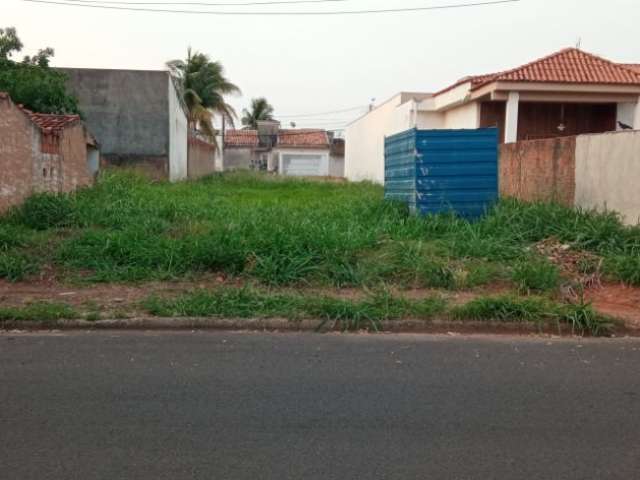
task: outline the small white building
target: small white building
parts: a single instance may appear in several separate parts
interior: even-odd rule
[[[467,77],[436,93],[401,92],[348,125],[346,129],[345,176],[352,181],[367,180],[384,183],[384,145],[385,137],[413,128],[424,129],[468,129],[495,127],[499,128],[501,142],[508,143],[523,140],[606,132],[629,128],[640,129],[640,65],[615,63],[572,47],[515,69],[493,74]]]
[[[332,153],[330,136],[327,131],[319,129],[279,129],[279,122],[271,121],[259,122],[257,130],[231,130],[224,133],[224,170],[243,169],[265,170],[283,175],[296,176],[338,176],[342,174],[343,157],[336,151]]]

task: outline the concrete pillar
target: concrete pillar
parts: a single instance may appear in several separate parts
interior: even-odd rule
[[[635,115],[633,125],[634,129],[636,130],[640,130],[640,96],[637,103],[636,102]]]
[[[518,92],[510,92],[508,98],[506,107],[505,130],[505,143],[513,143],[517,142],[518,128],[519,102],[520,96]]]

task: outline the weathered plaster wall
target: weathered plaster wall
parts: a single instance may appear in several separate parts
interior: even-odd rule
[[[216,151],[215,147],[211,144],[204,141],[193,136],[190,136],[188,143],[188,179],[194,179],[211,174],[215,171]]]
[[[169,72],[163,71],[148,71],[64,68],[59,70],[68,75],[68,87],[78,98],[80,107],[86,124],[100,145],[102,167],[115,166],[133,168],[154,179],[167,179],[171,176],[175,178],[186,175],[186,159],[187,153],[186,126],[175,117],[171,117],[168,90],[170,82]],[[170,172],[171,149],[170,127],[175,124],[175,132],[184,127],[184,136],[179,137],[182,144],[175,146],[176,152],[183,147],[184,154],[173,162],[175,174]]]
[[[637,224],[640,219],[640,131],[630,131],[595,135],[584,135],[577,138],[576,149],[576,205],[586,208],[593,208],[601,210],[613,210],[619,212],[627,224]]]
[[[576,137],[561,138],[519,142],[500,146],[499,170],[500,174],[500,192],[502,197],[510,197],[528,201],[553,201],[569,206],[574,204],[576,178],[575,177],[575,161]]]

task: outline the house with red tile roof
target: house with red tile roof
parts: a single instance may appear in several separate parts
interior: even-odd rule
[[[622,129],[640,129],[640,64],[617,63],[575,48],[568,48],[513,69],[488,74],[467,76],[435,93],[400,93],[350,124],[346,130],[346,149],[345,172],[348,179],[384,182],[384,137],[412,128],[427,129],[471,129],[497,126],[501,142],[510,143],[519,141],[615,131]]]
[[[327,130],[317,129],[281,129],[279,122],[275,121],[258,122],[258,130],[247,129],[226,131],[224,137],[224,148],[223,161],[225,170],[229,170],[242,168],[247,169],[266,170],[284,175],[301,176],[343,176],[343,157],[336,153],[332,156],[332,140]]]
[[[42,192],[59,193],[72,191],[78,188],[92,184],[99,165],[98,145],[95,139],[88,131],[78,115],[61,115],[34,113],[13,102],[7,93],[0,92],[0,181],[0,213],[20,203],[31,194]]]

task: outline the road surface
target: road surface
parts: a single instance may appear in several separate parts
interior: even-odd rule
[[[275,334],[193,332],[78,332],[54,334],[0,334],[0,479],[23,480],[64,479],[235,480],[470,479],[495,480],[625,479],[640,478],[640,339],[571,340],[504,337]]]

